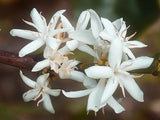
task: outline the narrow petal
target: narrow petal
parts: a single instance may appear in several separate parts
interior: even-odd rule
[[[140,102],[143,102],[144,101],[143,97],[143,95],[144,97],[143,92],[139,87],[133,78],[123,76],[122,75],[120,79],[123,85],[130,95],[136,100]]]
[[[83,97],[91,93],[93,89],[88,89],[84,90],[76,91],[65,92],[63,89],[62,92],[66,97],[71,98],[78,98]]]
[[[61,15],[61,20],[64,28],[72,28],[70,29],[74,30],[74,28],[67,18],[63,15]]]
[[[45,91],[46,93],[53,96],[59,96],[61,91],[61,89],[51,89],[47,87],[46,86]]]
[[[116,112],[114,113],[120,113],[126,110],[112,97],[110,97],[107,101],[108,105]]]
[[[83,82],[83,85],[87,88],[92,88],[96,86],[97,85],[97,81],[88,77],[87,76]]]
[[[45,94],[43,96],[44,98],[43,105],[46,110],[52,113],[55,113],[55,111],[52,105],[51,100],[49,95]]]
[[[23,75],[22,71],[20,71],[20,75],[25,84],[32,88],[35,88],[36,84],[36,82],[30,79],[24,75]]]
[[[100,109],[101,103],[101,99],[105,84],[105,79],[100,79],[100,80],[97,85],[94,89],[90,94],[88,99],[87,110],[87,111],[92,110],[96,112]]]
[[[61,76],[58,76],[62,79],[71,79],[79,82],[83,82],[84,81],[86,77],[84,73],[82,72],[77,71],[73,70],[70,72],[71,73],[67,75],[69,76],[65,76],[65,78]]]
[[[105,28],[105,30],[109,35],[114,36],[116,32],[115,28],[112,23],[112,21],[111,23],[108,19],[104,18],[101,18],[101,20]]]
[[[54,30],[60,17],[65,11],[66,10],[60,10],[56,12],[52,17],[48,25],[48,26],[52,32]]]
[[[37,78],[37,83],[42,87],[46,87],[48,85],[48,81],[47,78],[49,77],[49,73],[41,75]]]
[[[94,66],[90,67],[86,69],[85,68],[85,72],[87,76],[95,79],[106,78],[110,78],[111,77],[113,73],[111,68],[110,67],[102,66]]]
[[[98,15],[94,10],[90,9],[89,12],[90,12],[91,20],[91,29],[93,34],[96,39],[99,37],[99,33],[103,30],[103,27],[100,19]]]
[[[10,32],[11,35],[14,36],[20,37],[26,39],[31,40],[35,40],[39,38],[40,37],[38,32],[36,32],[28,30],[16,29],[12,29]]]
[[[47,59],[44,60],[39,62],[32,68],[32,72],[36,72],[41,70],[46,67],[49,66],[49,60]]]
[[[76,29],[77,30],[82,30],[86,29],[87,26],[90,18],[90,15],[88,11],[83,11],[80,15],[77,22]]]
[[[120,39],[116,38],[118,39],[113,40],[110,46],[108,59],[109,65],[113,68],[115,68],[117,66],[118,67],[120,65],[122,57],[122,44],[121,39]]]
[[[134,59],[135,59],[135,56],[134,55],[128,47],[124,46],[123,47],[123,52],[127,54],[129,58]]]
[[[83,44],[80,44],[78,48],[80,50],[89,54],[94,57],[96,57],[96,54],[92,48],[87,45]]]
[[[113,78],[108,79],[108,80],[105,87],[101,100],[102,105],[103,104],[107,102],[108,100],[113,94],[117,88],[118,86],[118,81],[116,76],[113,81]]]
[[[61,41],[61,40],[55,38],[49,37],[48,37],[46,41],[46,45],[53,49],[53,50],[57,50],[62,42]]]
[[[93,45],[94,45],[96,40],[95,39],[92,34],[91,31],[87,30],[77,30],[73,32],[68,36],[71,38],[82,42],[86,44]]]
[[[38,95],[39,91],[38,89],[32,89],[26,92],[22,95],[24,101],[27,102],[31,101],[32,100]]]
[[[120,19],[116,19],[116,20],[112,22],[118,31],[120,31],[121,27],[123,23],[123,18],[118,18]]]
[[[44,45],[44,41],[43,41],[39,39],[38,39],[36,40],[35,40],[23,47],[19,52],[19,56],[22,57],[37,50],[38,49],[42,46]]]
[[[105,28],[104,31],[102,31],[99,35],[102,39],[106,40],[111,43],[112,41],[112,40],[116,39],[114,38],[116,37],[108,33],[108,32]]]
[[[147,68],[152,64],[153,60],[153,58],[145,56],[141,56],[143,57],[139,57],[133,60],[129,60],[125,61],[121,64],[121,68],[126,71],[129,71],[138,69],[142,69]]]
[[[69,40],[71,41],[67,41],[66,46],[72,51],[76,49],[78,47],[79,43],[77,40]]]
[[[126,25],[124,21],[123,20],[121,24],[123,25],[120,27],[119,33],[123,39],[124,37],[125,39],[127,32],[127,30]]]
[[[143,43],[138,41],[127,41],[126,44],[127,47],[130,48],[141,48],[146,47],[148,46]]]
[[[41,16],[35,8],[33,8],[30,15],[34,24],[35,24],[38,29],[39,32],[44,32],[46,25],[45,27],[46,23],[44,20],[44,18],[43,20]]]

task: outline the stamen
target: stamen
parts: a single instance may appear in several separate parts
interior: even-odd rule
[[[124,32],[128,30],[126,29],[129,29],[130,25],[122,31],[121,36],[125,41],[125,36],[123,36]]]
[[[122,90],[123,95],[125,98],[125,93],[123,84],[122,83],[120,79],[119,82],[119,83]]]
[[[40,103],[44,100],[44,95],[42,95],[42,97],[37,103],[37,107],[38,107]]]
[[[133,37],[134,35],[135,37],[136,32],[134,33],[128,37],[125,38],[125,41],[127,41]]]

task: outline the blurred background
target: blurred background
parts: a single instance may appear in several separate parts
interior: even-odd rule
[[[138,32],[134,38],[147,44],[149,46],[147,48],[139,49],[134,51],[137,56],[145,55],[151,57],[160,51],[160,0],[0,0],[0,29],[1,27],[0,36],[0,49],[16,53],[25,45],[29,42],[29,41],[16,37],[17,38],[12,37],[9,33],[10,30],[14,28],[25,29],[32,29],[31,27],[25,24],[22,20],[23,19],[31,21],[30,14],[31,8],[36,8],[39,12],[42,11],[42,15],[49,21],[52,15],[58,10],[62,9],[66,9],[65,15],[75,24],[77,20],[77,18],[83,10],[90,9],[94,9],[101,17],[105,17],[112,21],[118,18],[123,17],[127,24],[131,26],[128,33],[128,37],[131,33]],[[34,120],[36,119],[43,120],[108,120],[160,120],[160,77],[156,76],[149,75],[145,75],[141,78],[136,80],[140,87],[144,92],[144,102],[140,103],[134,100],[127,94],[125,99],[120,103],[125,107],[126,111],[120,114],[115,114],[109,107],[105,107],[105,114],[103,115],[101,109],[97,114],[95,117],[93,112],[90,112],[87,116],[86,107],[87,101],[87,97],[82,98],[78,99],[73,99],[65,98],[62,94],[58,97],[53,97],[53,105],[57,113],[53,115],[45,111],[41,105],[37,108],[35,102],[31,102],[27,103],[23,102],[22,93],[30,89],[22,81],[19,76],[19,69],[11,66],[5,65],[0,63],[0,120]],[[79,85],[80,84],[70,80],[57,80],[54,85],[58,88],[65,88],[65,90],[77,90],[76,88],[82,89],[83,87]],[[36,79],[36,73],[31,73],[28,71],[24,70],[25,75],[33,79]],[[122,97],[121,90],[118,90],[117,95]]]

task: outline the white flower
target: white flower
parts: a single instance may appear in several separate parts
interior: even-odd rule
[[[35,8],[34,7],[30,14],[32,19],[33,23],[27,21],[23,21],[29,25],[34,26],[32,27],[36,28],[37,32],[28,30],[16,29],[12,29],[10,32],[10,33],[12,36],[16,36],[30,40],[34,40],[32,42],[28,44],[20,50],[19,55],[21,57],[25,56],[26,55],[35,51],[45,44],[49,46],[53,49],[57,49],[61,43],[61,40],[54,37],[57,34],[68,31],[70,29],[56,29],[56,26],[59,18],[65,11],[66,10],[61,10],[56,12],[51,19],[47,27],[46,19],[40,14],[39,14]]]
[[[57,71],[61,65],[63,63],[69,59],[67,58],[69,57],[65,56],[66,52],[69,52],[64,50],[66,49],[63,49],[63,51],[56,50],[51,48],[49,46],[45,48],[44,53],[44,57],[45,59],[41,61],[40,61],[32,68],[32,72],[36,72],[41,70],[46,67],[49,66],[52,68],[50,69],[55,71],[53,72],[57,72]]]
[[[38,77],[36,82],[23,75],[22,71],[20,71],[20,75],[25,84],[34,89],[29,90],[29,91],[24,93],[23,96],[24,101],[27,102],[33,100],[35,101],[36,100],[40,98],[41,95],[41,99],[37,102],[37,107],[39,104],[39,103],[43,101],[43,105],[46,110],[52,113],[55,113],[55,111],[52,105],[51,100],[49,95],[55,96],[59,96],[61,90],[59,89],[51,89],[47,87],[49,82],[47,79],[49,75],[50,74],[45,74]]]
[[[110,66],[111,67],[105,66],[93,66],[86,69],[85,70],[85,74],[86,72],[87,76],[95,79],[109,78],[107,81],[101,100],[102,104],[105,104],[108,100],[113,94],[117,88],[118,84],[120,84],[120,86],[122,89],[123,95],[125,96],[124,88],[126,88],[126,89],[133,98],[138,101],[143,102],[143,93],[136,83],[134,79],[133,78],[138,76],[131,75],[128,71],[139,69],[148,68],[151,64],[153,62],[153,58],[147,57],[139,57],[133,60],[128,60],[121,63],[122,55],[122,41],[118,39],[113,41],[112,42],[110,46],[108,62]]]
[[[105,18],[101,18],[101,20],[105,28],[104,31],[99,34],[100,36],[103,40],[109,42],[107,43],[111,43],[114,39],[121,39],[122,41],[123,48],[123,52],[127,54],[131,59],[135,59],[135,57],[131,51],[130,49],[135,48],[140,48],[148,46],[146,45],[141,42],[135,40],[131,41],[127,41],[135,35],[135,33],[128,37],[126,37],[127,31],[127,29],[130,27],[126,27],[125,20],[124,22],[122,18],[121,18],[114,21],[113,23],[109,21],[109,20]]]
[[[122,113],[120,112],[124,111],[124,109],[112,96],[108,99],[106,103],[104,104],[101,103],[101,100],[105,86],[105,79],[101,79],[95,87],[89,88],[85,90],[75,91],[65,92],[63,89],[62,92],[66,97],[73,98],[77,98],[82,97],[88,95],[89,95],[88,99],[87,110],[88,111],[92,110],[96,112],[103,107],[108,104],[116,113]]]

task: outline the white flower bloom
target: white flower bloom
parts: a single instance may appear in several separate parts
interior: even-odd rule
[[[111,22],[109,20],[105,18],[101,18],[101,20],[105,28],[104,31],[99,34],[100,36],[103,40],[109,42],[107,43],[111,43],[114,39],[118,39],[118,38],[122,40],[123,50],[124,53],[128,55],[131,59],[135,59],[135,57],[131,51],[130,49],[133,48],[140,48],[148,46],[146,45],[141,42],[135,40],[131,41],[127,41],[135,35],[135,33],[128,37],[126,37],[127,31],[127,29],[130,27],[126,27],[125,20],[124,22],[122,18],[115,20],[117,21]]]
[[[69,52],[64,50],[63,52],[61,50],[61,52],[58,50],[53,49],[49,47],[46,47],[44,51],[44,57],[45,59],[39,62],[32,68],[32,72],[34,72],[39,71],[48,66],[50,66],[52,71],[53,69],[56,73],[57,71],[61,65],[63,63],[68,60],[68,57],[61,53],[63,53]]]
[[[122,113],[120,112],[124,111],[124,109],[112,96],[108,99],[106,103],[104,104],[101,103],[101,100],[105,86],[105,79],[100,79],[100,80],[96,86],[91,88],[86,89],[86,90],[75,91],[65,92],[63,89],[62,91],[65,96],[71,98],[77,98],[82,97],[88,95],[89,95],[88,99],[87,110],[88,111],[92,110],[96,112],[103,107],[108,104],[116,113]]]
[[[61,40],[56,38],[55,39],[55,35],[63,32],[69,31],[69,29],[68,28],[62,29],[56,29],[56,26],[59,18],[65,11],[66,10],[61,10],[56,12],[51,19],[47,27],[46,19],[40,14],[38,12],[34,7],[30,14],[32,19],[33,23],[27,21],[23,21],[29,25],[34,26],[32,27],[36,28],[37,32],[31,31],[30,30],[14,29],[11,30],[10,33],[12,36],[16,36],[27,39],[32,40],[33,40],[32,42],[28,44],[20,50],[19,55],[21,57],[25,56],[26,55],[35,51],[45,44],[53,49],[57,49],[61,43]]]
[[[49,95],[55,96],[59,96],[61,90],[59,89],[50,89],[48,86],[49,81],[47,79],[49,75],[50,74],[45,74],[38,77],[36,82],[23,75],[22,71],[20,71],[20,75],[25,84],[34,89],[29,90],[29,91],[24,93],[23,96],[24,101],[27,102],[33,100],[35,101],[40,98],[41,95],[42,97],[37,103],[37,107],[39,104],[39,103],[43,101],[43,105],[46,110],[52,113],[55,113],[55,111],[52,105],[51,100]]]
[[[121,63],[122,55],[122,41],[120,40],[113,40],[110,46],[108,62],[110,66],[111,67],[103,66],[93,66],[86,69],[85,68],[85,73],[86,73],[88,77],[94,78],[96,79],[109,78],[106,84],[101,101],[104,105],[113,94],[117,88],[119,82],[121,88],[122,88],[123,95],[125,96],[124,88],[126,88],[126,89],[133,98],[138,101],[143,102],[143,93],[136,83],[134,79],[132,79],[139,76],[137,76],[131,75],[128,71],[139,69],[148,68],[151,64],[153,62],[153,58],[147,57],[139,57],[133,60],[123,61],[125,62]]]

